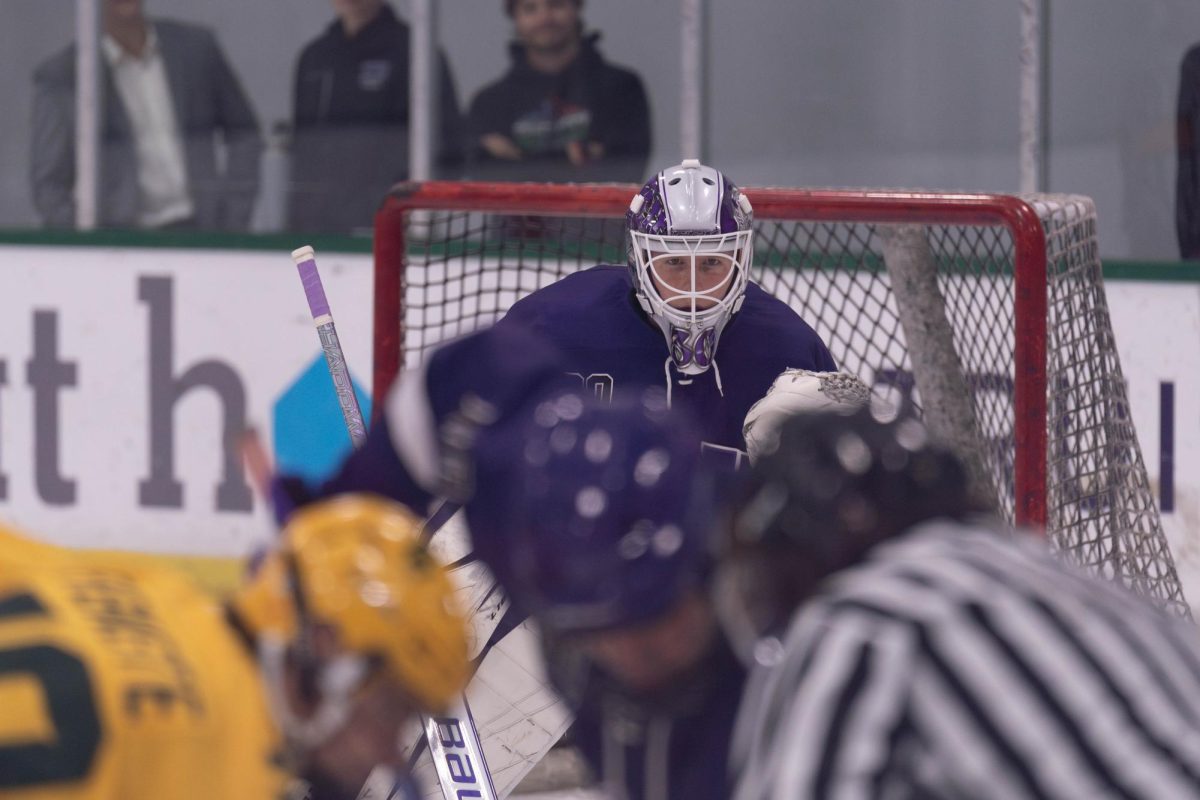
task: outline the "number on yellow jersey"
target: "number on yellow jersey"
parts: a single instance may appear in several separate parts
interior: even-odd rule
[[[282,795],[288,778],[279,765],[279,740],[267,712],[253,655],[228,624],[218,604],[180,575],[141,563],[124,563],[118,555],[88,556],[25,542],[14,545],[7,534],[0,537],[0,799],[11,800],[208,800],[212,798],[270,798]]]

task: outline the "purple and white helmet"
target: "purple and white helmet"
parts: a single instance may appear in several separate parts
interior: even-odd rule
[[[639,303],[647,315],[662,329],[675,368],[684,374],[700,374],[711,368],[721,332],[742,304],[752,262],[753,212],[748,198],[720,172],[690,158],[650,179],[633,199],[626,216],[629,233],[629,262]]]

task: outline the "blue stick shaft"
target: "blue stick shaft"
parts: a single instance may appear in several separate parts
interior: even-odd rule
[[[332,318],[318,326],[317,330],[330,375],[333,381],[336,395],[346,426],[354,447],[360,446],[366,439],[366,429],[351,378]]]

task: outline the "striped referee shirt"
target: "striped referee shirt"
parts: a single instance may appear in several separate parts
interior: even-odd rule
[[[938,519],[874,549],[866,561],[834,577],[793,616],[777,665],[757,670],[743,699],[733,753],[738,800],[757,798],[969,798],[979,800],[1029,798],[1200,798],[1200,628],[1166,617],[1122,589],[1069,570],[1032,538],[1006,536],[985,521],[965,524]]]

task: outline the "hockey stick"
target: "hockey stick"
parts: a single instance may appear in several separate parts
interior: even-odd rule
[[[436,717],[423,717],[423,727],[443,796],[448,800],[465,797],[498,800],[486,763],[481,742],[464,693],[459,701],[444,715]],[[317,267],[314,250],[311,246],[304,246],[292,251],[292,257],[297,266],[346,425],[353,444],[357,448],[366,439],[366,430]]]
[[[360,446],[366,438],[366,430],[343,353],[317,267],[313,247],[303,246],[290,253],[297,267],[330,374],[346,426],[354,447]]]

